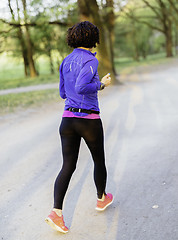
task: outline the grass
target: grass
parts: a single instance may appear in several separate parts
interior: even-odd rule
[[[18,109],[20,108],[22,109],[27,108],[33,106],[41,106],[42,104],[56,101],[56,103],[59,99],[59,95],[58,90],[50,89],[51,90],[46,90],[29,92],[16,94],[12,94],[4,95],[0,96],[0,114],[4,114],[6,113],[13,112]]]
[[[142,67],[153,66],[168,62],[172,60],[173,59],[170,59],[166,58],[165,53],[161,53],[159,54],[150,55],[145,59],[140,59],[140,61],[135,61],[131,58],[121,58],[115,59],[115,61],[116,71],[120,74],[129,74],[134,72],[138,67]]]
[[[5,89],[34,85],[58,82],[59,80],[59,75],[56,66],[56,74],[52,75],[50,72],[48,60],[45,57],[40,59],[37,63],[37,68],[40,75],[34,78],[26,77],[24,77],[24,73],[23,62],[16,58],[14,58],[5,54],[1,54],[3,55],[0,55],[0,67],[1,65],[0,74],[0,90]]]
[[[0,90],[5,89],[21,87],[34,85],[50,83],[54,83],[59,81],[59,75],[56,67],[56,74],[52,75],[50,73],[49,64],[47,58],[43,57],[37,63],[37,67],[40,74],[39,76],[34,78],[29,78],[31,77],[25,78],[24,75],[23,62],[16,58],[11,57],[6,54],[1,54],[0,57]],[[50,89],[52,90],[45,90],[14,94],[0,95],[0,114],[3,114],[16,111],[17,109],[21,108],[23,109],[35,106],[39,106],[45,103],[52,101],[59,101],[59,95],[58,90]]]
[[[29,78],[24,78],[7,79],[0,79],[0,90],[4,89],[15,88],[19,87],[30,86],[34,85],[50,83],[54,83],[59,81],[59,77],[58,74],[53,74],[55,75],[41,75],[37,77],[33,78],[27,77]]]

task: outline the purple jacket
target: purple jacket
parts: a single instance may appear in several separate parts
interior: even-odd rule
[[[92,53],[84,49],[77,48],[64,59],[60,67],[60,84],[59,89],[61,98],[65,99],[65,109],[66,111],[69,107],[80,108],[99,111],[98,98],[97,93],[100,88],[101,84],[97,70],[98,66],[98,61],[95,57],[96,53]],[[80,115],[82,113],[77,113]]]

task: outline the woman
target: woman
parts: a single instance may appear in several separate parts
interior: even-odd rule
[[[60,67],[60,95],[65,101],[65,106],[62,121],[60,127],[60,133],[62,146],[63,162],[62,168],[56,179],[54,187],[54,207],[51,213],[45,220],[53,229],[64,233],[68,232],[68,228],[66,227],[63,219],[62,210],[63,200],[65,195],[72,175],[75,170],[78,156],[81,138],[84,139],[92,155],[94,163],[94,179],[97,191],[97,201],[96,210],[102,211],[113,202],[113,197],[111,193],[106,194],[105,192],[107,172],[106,173],[103,137],[103,132],[102,123],[99,114],[99,110],[97,92],[108,86],[111,82],[110,74],[106,74],[100,82],[97,71],[98,65],[98,61],[95,57],[96,53],[92,53],[92,48],[96,47],[97,42],[99,45],[99,31],[97,27],[88,21],[86,21],[75,25],[68,29],[67,42],[69,46],[74,48],[73,52],[64,59]]]

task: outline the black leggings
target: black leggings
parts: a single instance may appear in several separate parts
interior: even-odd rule
[[[71,118],[63,118],[59,129],[61,138],[63,159],[63,165],[61,170],[56,179],[54,187],[54,208],[62,209],[63,201],[66,192],[72,175],[76,168],[76,167],[81,139],[82,138],[84,139],[92,155],[94,163],[94,179],[97,191],[98,198],[102,198],[103,193],[105,193],[106,180],[107,176],[106,168],[105,164],[104,147],[103,130],[102,123],[100,119],[93,119]]]

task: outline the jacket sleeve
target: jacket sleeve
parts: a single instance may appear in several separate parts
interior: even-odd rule
[[[61,98],[66,99],[65,88],[64,84],[64,80],[62,71],[63,65],[63,61],[62,64],[60,66],[60,80],[59,87],[59,91]]]
[[[78,94],[88,94],[98,92],[96,91],[100,90],[101,83],[99,79],[98,73],[97,72],[98,64],[98,60],[95,58],[85,63],[78,76],[76,80],[75,89]]]

